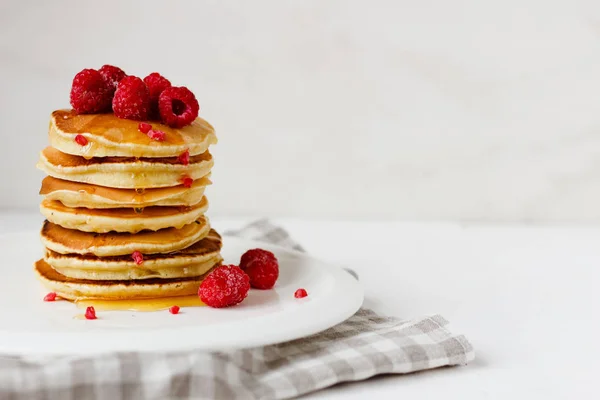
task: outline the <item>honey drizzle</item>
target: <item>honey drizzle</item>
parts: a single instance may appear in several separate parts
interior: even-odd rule
[[[137,144],[146,146],[154,144],[152,139],[138,130],[139,121],[118,118],[112,113],[78,115],[69,110],[57,110],[52,113],[57,128],[61,131],[70,134],[87,134],[92,137],[101,137],[104,139],[116,144],[120,143]],[[212,127],[207,123],[198,119],[193,122],[193,124],[181,129],[175,129],[159,123],[153,123],[155,128],[165,132],[166,136],[165,142],[169,144],[182,145],[193,141],[194,136],[201,135],[207,135],[212,132]]]
[[[175,305],[182,308],[187,307],[200,307],[206,305],[195,295],[189,296],[180,296],[159,298],[147,299],[117,300],[91,300],[85,299],[73,301],[79,309],[85,309],[92,305],[96,311],[125,311],[148,312],[166,310]]]

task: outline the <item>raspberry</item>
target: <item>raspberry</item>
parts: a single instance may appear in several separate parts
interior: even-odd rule
[[[303,298],[307,296],[308,295],[305,289],[301,288],[299,290],[298,288],[294,294],[294,297],[297,298]]]
[[[198,291],[198,295],[203,302],[210,307],[221,308],[235,305],[243,301],[247,295],[250,288],[249,277],[239,267],[232,265],[226,265],[218,267],[203,280]]]
[[[110,110],[112,95],[111,89],[97,70],[91,69],[84,69],[74,76],[70,96],[70,103],[75,111],[80,114],[105,112]]]
[[[162,76],[158,73],[154,72],[145,77],[143,81],[147,86],[150,94],[151,116],[154,118],[158,118],[160,117],[158,109],[158,101],[159,97],[163,90],[167,88],[172,87],[170,81]]]
[[[178,314],[180,309],[180,307],[175,305],[169,308],[169,312],[172,314]]]
[[[158,141],[164,141],[166,137],[166,133],[162,131],[158,130],[152,130],[152,129],[148,131],[147,135],[152,139]]]
[[[190,177],[187,176],[183,178],[182,179],[181,181],[183,186],[187,188],[191,188],[191,187],[193,183],[193,179]]]
[[[181,164],[185,165],[189,165],[190,155],[189,150],[187,150],[178,156],[178,160]]]
[[[121,69],[117,67],[110,65],[104,65],[98,70],[109,87],[110,89],[111,96],[113,96],[118,84],[121,80],[127,76],[125,72]]]
[[[240,263],[240,267],[243,271],[247,268],[250,263],[256,260],[276,260],[276,258],[272,252],[258,248],[254,248],[256,249],[251,249],[247,251],[241,256]]]
[[[57,294],[55,292],[51,292],[47,294],[46,295],[43,299],[44,301],[48,302],[52,302],[56,300]]]
[[[179,128],[183,127],[192,123],[198,115],[199,109],[199,105],[193,93],[185,87],[170,87],[163,90],[159,97],[158,104],[161,120],[166,124],[172,127]]]
[[[86,319],[91,320],[97,319],[95,312],[95,310],[93,306],[90,306],[86,308],[85,317]]]
[[[86,137],[80,134],[77,134],[75,137],[75,142],[82,146],[84,146],[88,144],[88,141]]]
[[[119,82],[114,96],[112,105],[114,113],[119,118],[139,120],[147,120],[149,113],[149,106],[150,106],[148,89],[144,83],[140,78],[133,76],[127,76]]]
[[[152,125],[144,122],[143,122],[138,125],[138,130],[143,133],[146,134],[152,129]]]
[[[132,254],[132,258],[137,265],[139,265],[143,263],[143,257],[142,253],[138,251],[134,251]]]
[[[240,261],[240,268],[246,272],[249,275],[251,287],[259,289],[270,289],[274,286],[279,274],[278,262],[273,253],[262,249],[251,249],[243,254]]]

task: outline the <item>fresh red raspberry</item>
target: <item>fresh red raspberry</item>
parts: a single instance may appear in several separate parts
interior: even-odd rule
[[[74,76],[70,96],[70,103],[76,113],[80,114],[105,112],[110,110],[112,95],[111,89],[97,70],[91,69],[84,69]]]
[[[185,165],[189,165],[190,157],[189,149],[186,149],[185,152],[184,152],[178,156],[178,160],[181,164]]]
[[[75,137],[75,142],[82,146],[84,146],[88,144],[88,141],[86,137],[80,134],[77,134]]]
[[[160,117],[158,109],[158,101],[159,97],[163,90],[167,88],[172,87],[170,81],[156,72],[150,74],[144,78],[144,82],[147,86],[150,94],[151,117],[156,118]]]
[[[302,288],[299,289],[298,288],[294,294],[294,297],[297,298],[303,298],[307,296],[308,295],[306,290]]]
[[[164,141],[166,137],[166,133],[162,131],[158,130],[154,130],[152,129],[148,131],[147,134],[151,139],[158,141]]]
[[[278,261],[273,253],[262,249],[251,249],[243,254],[240,261],[240,268],[246,272],[249,275],[251,287],[259,289],[271,289],[275,284],[279,275]]]
[[[250,263],[256,260],[276,260],[275,255],[271,252],[260,248],[251,249],[246,251],[241,257],[240,262],[240,267],[243,271],[248,267]]]
[[[46,295],[43,299],[44,301],[48,302],[52,302],[56,300],[57,294],[55,292],[51,292],[47,294]]]
[[[113,95],[119,83],[123,78],[127,76],[125,72],[121,69],[117,67],[110,65],[104,65],[98,70],[109,87],[111,92],[111,96]]]
[[[199,289],[198,294],[203,303],[211,307],[220,308],[236,305],[245,299],[250,288],[249,276],[238,267],[233,265],[225,265],[218,267],[209,274],[202,282]]]
[[[180,307],[176,305],[173,306],[169,308],[169,312],[172,314],[178,314],[180,310]]]
[[[191,188],[192,184],[193,184],[193,180],[191,177],[187,176],[185,176],[181,181],[183,186],[187,188]]]
[[[86,319],[91,320],[97,319],[94,307],[92,306],[90,306],[86,308],[85,317]]]
[[[133,76],[125,76],[119,83],[115,92],[112,105],[114,114],[120,118],[138,120],[144,120],[148,119],[150,107],[150,100],[148,89],[144,83],[140,78]]]
[[[138,130],[143,133],[146,134],[152,129],[152,125],[144,122],[141,122],[138,126]]]
[[[197,99],[191,91],[185,87],[170,87],[163,90],[159,97],[158,104],[161,120],[166,124],[172,127],[179,128],[183,127],[192,123],[198,115],[199,109],[199,105]]]
[[[143,255],[139,250],[138,252],[137,250],[132,253],[132,258],[137,265],[141,265],[143,262]]]

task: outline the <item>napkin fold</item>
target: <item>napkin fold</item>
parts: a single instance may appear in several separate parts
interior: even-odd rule
[[[56,357],[39,360],[31,360],[20,357],[0,356],[0,399],[28,399],[61,400],[102,399],[112,400],[161,399],[285,399],[308,393],[343,382],[363,380],[375,375],[393,373],[408,373],[445,366],[463,365],[474,359],[474,351],[468,340],[462,335],[450,332],[446,319],[438,315],[408,320],[380,316],[372,311],[362,308],[346,321],[321,333],[290,342],[258,348],[212,353],[197,351],[166,353],[117,353],[91,357]],[[260,220],[227,234],[263,241],[302,251],[302,247],[294,241],[285,230],[265,220]]]

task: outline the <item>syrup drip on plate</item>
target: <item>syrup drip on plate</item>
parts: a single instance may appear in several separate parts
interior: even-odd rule
[[[166,310],[175,305],[182,308],[187,307],[200,307],[206,305],[195,295],[189,296],[181,296],[160,298],[148,299],[118,300],[92,300],[84,299],[75,301],[76,306],[81,309],[85,309],[92,305],[96,311],[129,311],[148,312]]]

